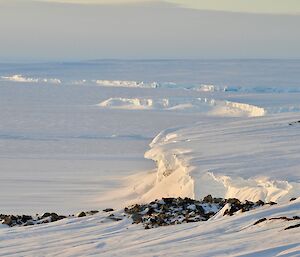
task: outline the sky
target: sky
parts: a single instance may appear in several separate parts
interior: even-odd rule
[[[162,0],[165,2],[173,3],[181,5],[181,6],[195,9],[227,11],[240,12],[263,13],[286,13],[295,14],[300,13],[300,0]],[[117,4],[136,3],[155,2],[155,0],[40,0],[38,1],[57,2],[63,3],[96,4]]]
[[[122,59],[231,59],[238,58],[300,58],[300,0],[294,0],[124,0],[0,0],[0,61],[53,60],[79,60],[111,58]]]

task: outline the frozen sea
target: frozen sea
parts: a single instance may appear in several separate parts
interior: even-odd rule
[[[207,124],[231,122],[242,119],[291,113],[296,117],[300,109],[300,60],[141,60],[135,61],[115,60],[55,63],[0,63],[0,70],[0,191],[1,213],[26,213],[30,214],[54,211],[66,214],[86,210],[110,207],[121,208],[131,196],[116,194],[115,190],[126,186],[127,177],[156,169],[155,162],[144,158],[144,154],[150,149],[149,145],[155,136],[165,129],[177,129],[199,123]]]

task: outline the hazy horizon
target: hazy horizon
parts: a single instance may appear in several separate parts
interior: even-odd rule
[[[239,12],[234,10],[244,10],[243,4],[237,5],[240,0],[232,0],[228,11],[222,4],[217,9],[211,3],[210,10],[202,10],[206,5],[198,6],[202,1],[195,5],[196,1],[188,1],[184,8],[180,4],[181,0],[172,0],[165,2],[140,0],[136,3],[124,4],[129,0],[122,0],[120,4],[82,4],[56,3],[61,0],[41,1],[14,1],[0,0],[0,32],[2,36],[0,43],[0,62],[75,61],[110,59],[129,60],[154,59],[300,59],[300,32],[299,28],[300,16],[292,13],[281,14],[276,12],[282,4],[270,9],[273,13],[259,13],[265,9],[269,0],[263,0],[260,5],[254,4],[249,7],[249,13]],[[290,10],[293,6],[296,12],[298,4],[291,5],[296,1],[288,1],[285,9]],[[95,0],[96,3],[106,2],[102,0]]]

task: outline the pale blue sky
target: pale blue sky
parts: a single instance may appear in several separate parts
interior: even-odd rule
[[[300,58],[300,19],[299,10],[300,0],[169,0],[165,1],[125,0],[89,0],[94,4],[81,4],[82,0],[0,0],[0,61],[25,60],[69,60],[111,58],[204,58]],[[77,4],[61,3],[56,2],[77,2]]]

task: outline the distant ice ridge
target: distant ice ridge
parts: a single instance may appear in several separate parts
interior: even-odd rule
[[[140,88],[138,87],[145,88],[155,88],[159,87],[159,84],[156,82],[148,83],[133,81],[129,81],[111,80],[96,80],[95,83],[102,86],[113,87],[127,87]]]
[[[250,200],[255,201],[259,200],[279,202],[288,201],[290,198],[300,196],[300,179],[298,155],[300,148],[299,142],[294,139],[300,137],[300,131],[295,129],[288,125],[290,120],[295,120],[298,116],[291,114],[278,117],[268,116],[257,119],[248,119],[224,123],[221,119],[210,123],[203,122],[190,127],[163,131],[150,144],[151,149],[145,153],[145,158],[156,161],[157,169],[152,186],[147,188],[139,199],[146,200],[152,200],[161,196],[192,197],[199,199],[208,194],[228,198],[236,197],[241,200]],[[139,183],[147,183],[141,179]]]
[[[165,82],[148,82],[129,80],[116,80],[94,79],[89,79],[69,80],[57,78],[50,78],[32,77],[20,74],[15,74],[10,76],[0,76],[2,81],[6,81],[26,83],[38,83],[61,84],[73,85],[94,86],[111,87],[134,88],[147,88],[151,89],[162,88],[169,88],[178,89],[193,90],[205,93],[211,93],[216,92],[223,93],[227,92],[246,93],[300,93],[300,87],[290,87],[286,86],[278,87],[266,87],[262,86],[252,87],[247,87],[227,85],[202,84],[194,83],[187,83]]]
[[[194,85],[196,86],[190,87],[194,90],[201,92],[230,92],[251,93],[299,93],[300,91],[300,84],[298,88],[294,87],[266,87],[262,86],[258,87],[250,87],[230,86],[221,86],[210,84],[201,84],[200,86]]]
[[[28,83],[45,83],[56,84],[60,84],[62,83],[60,79],[54,78],[37,78],[27,77],[20,74],[15,74],[17,75],[7,76],[1,76],[1,79],[7,81],[15,82]]]
[[[167,99],[161,99],[157,100],[142,98],[110,98],[106,100],[97,105],[101,107],[106,107],[118,109],[151,109],[155,108],[162,109],[167,108],[169,105],[169,100]]]
[[[211,84],[205,85],[207,84],[203,84],[198,87],[195,87],[195,90],[202,92],[220,92],[224,91],[223,92],[227,91],[228,87],[224,86],[226,87],[216,86]]]
[[[246,116],[253,117],[264,116],[266,113],[263,108],[247,104],[227,101],[218,100],[206,98],[189,98],[185,99],[181,98],[165,98],[161,99],[141,98],[110,98],[98,104],[98,106],[105,108],[120,109],[137,110],[141,110],[150,109],[172,111],[176,110],[187,111],[206,112],[212,115],[221,116]]]

